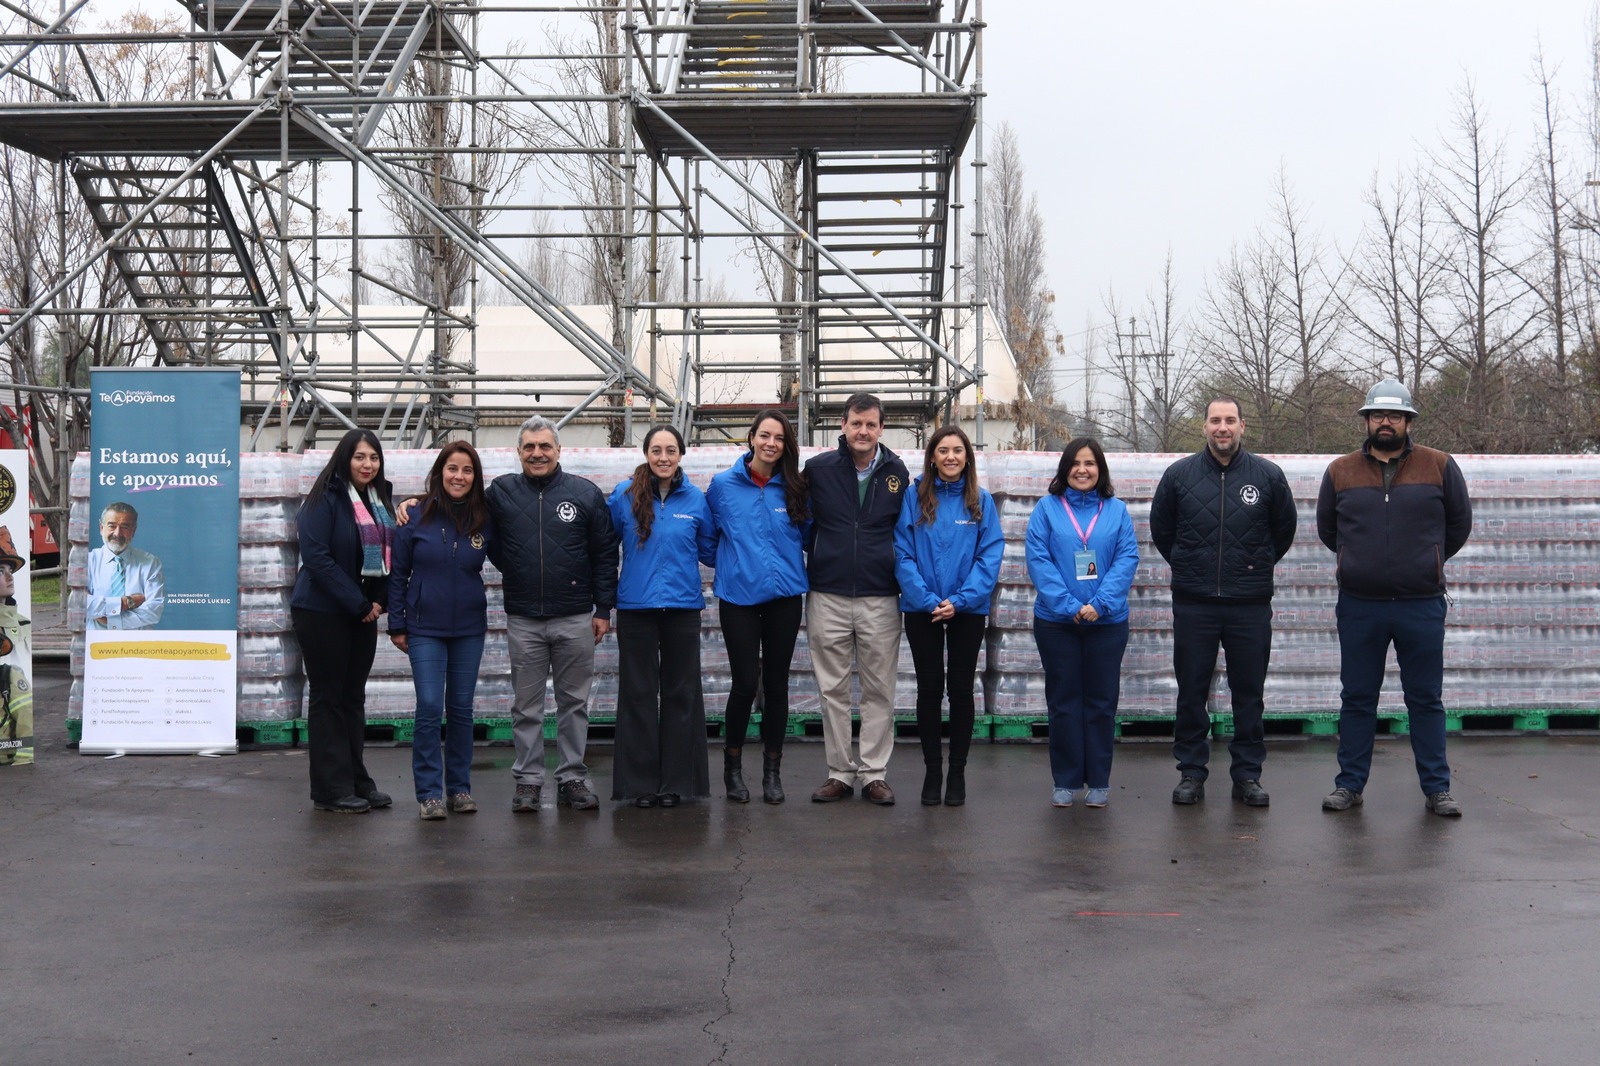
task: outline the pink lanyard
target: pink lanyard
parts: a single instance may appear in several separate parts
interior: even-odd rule
[[[1075,530],[1082,541],[1084,548],[1088,548],[1089,538],[1093,532],[1103,509],[1104,503],[1103,498],[1099,503],[1095,517],[1091,520],[1087,532],[1081,527],[1072,510],[1064,494],[1059,498]]]

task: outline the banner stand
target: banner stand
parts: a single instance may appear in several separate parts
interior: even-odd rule
[[[237,752],[239,496],[239,371],[215,368],[98,368],[91,371],[90,549],[85,564],[86,594],[83,724],[79,754],[116,757],[135,754],[229,754]]]

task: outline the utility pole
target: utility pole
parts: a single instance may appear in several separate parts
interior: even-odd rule
[[[1171,352],[1165,351],[1139,350],[1138,341],[1149,342],[1153,339],[1150,334],[1138,331],[1135,317],[1129,316],[1127,333],[1117,330],[1117,356],[1128,395],[1128,422],[1129,442],[1135,451],[1142,450],[1140,434],[1140,366],[1144,361],[1157,364],[1151,375],[1154,403],[1163,409],[1163,425],[1170,421],[1166,416],[1165,405],[1170,403],[1168,375]]]

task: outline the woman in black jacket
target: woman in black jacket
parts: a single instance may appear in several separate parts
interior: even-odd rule
[[[472,813],[478,810],[469,786],[473,744],[473,699],[487,631],[487,602],[481,571],[493,533],[485,496],[482,462],[474,447],[459,440],[443,447],[432,467],[418,514],[396,532],[389,597],[389,637],[410,658],[417,699],[412,761],[416,796],[423,821],[445,819],[447,802],[450,813]],[[443,755],[441,759],[441,719],[444,723]]]
[[[379,791],[364,765],[365,687],[376,651],[377,621],[387,600],[394,524],[390,483],[384,478],[381,445],[369,430],[353,429],[342,438],[299,509],[297,524],[301,565],[291,600],[292,622],[301,648],[309,689],[308,725],[311,796],[316,809],[340,813],[361,813],[391,804],[391,797]]]

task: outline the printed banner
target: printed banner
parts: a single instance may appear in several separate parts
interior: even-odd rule
[[[0,767],[28,764],[33,761],[33,711],[31,606],[31,570],[28,557],[30,539],[29,488],[29,456],[26,450],[0,450]]]
[[[240,375],[235,370],[172,368],[105,368],[91,371],[90,549],[86,564],[86,622],[82,754],[211,752],[236,751]]]

